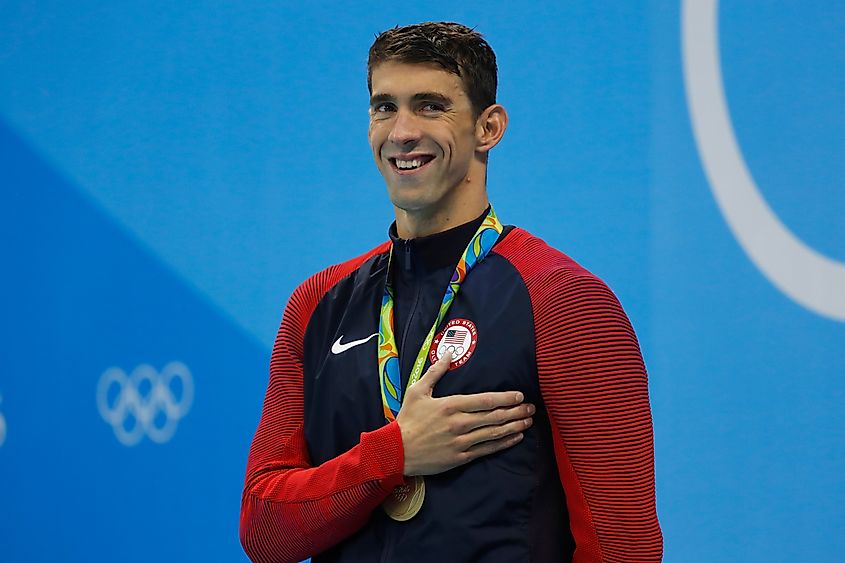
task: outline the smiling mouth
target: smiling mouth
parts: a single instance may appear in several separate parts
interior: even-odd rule
[[[391,157],[388,159],[393,169],[397,174],[404,175],[408,175],[413,174],[424,168],[436,158],[432,155],[416,155],[412,156],[406,155],[396,157]]]

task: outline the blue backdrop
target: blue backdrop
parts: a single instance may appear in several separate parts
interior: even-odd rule
[[[658,504],[667,561],[839,561],[845,551],[845,421],[845,190],[845,6],[820,0],[780,3],[695,1],[525,3],[467,2],[458,8],[317,2],[292,7],[273,2],[30,2],[6,0],[0,10],[0,290],[3,307],[0,359],[0,557],[4,561],[243,561],[237,535],[240,496],[249,443],[259,417],[271,345],[282,309],[293,287],[314,271],[362,252],[384,240],[393,215],[367,145],[366,53],[375,33],[397,24],[447,18],[478,27],[496,49],[500,69],[500,100],[510,111],[511,128],[491,158],[490,195],[503,221],[525,227],[581,262],[612,285],[635,324],[649,370],[655,431]]]

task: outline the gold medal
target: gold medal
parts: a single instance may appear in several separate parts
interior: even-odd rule
[[[390,518],[399,521],[406,521],[414,517],[419,511],[423,503],[425,495],[425,483],[422,476],[414,476],[404,485],[397,486],[385,501],[382,506]]]

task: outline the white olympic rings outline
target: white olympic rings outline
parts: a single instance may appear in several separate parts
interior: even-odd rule
[[[137,445],[145,434],[154,442],[162,444],[170,440],[175,432],[179,420],[185,416],[191,407],[194,396],[194,388],[192,376],[187,367],[180,362],[171,362],[164,367],[160,374],[149,364],[141,364],[133,370],[131,376],[127,376],[123,370],[117,367],[108,368],[100,377],[97,387],[97,406],[102,418],[111,425],[118,440],[126,446]],[[172,385],[177,378],[182,386],[181,398],[177,401],[173,391]],[[113,386],[118,386],[119,391],[115,400],[109,402],[109,392]],[[139,390],[145,381],[149,383],[150,389],[145,395]],[[125,425],[130,414],[135,423],[128,429]],[[165,415],[164,424],[158,425],[156,421],[161,413]]]
[[[820,315],[845,323],[845,264],[822,255],[795,236],[781,221],[762,196],[743,158],[732,125],[726,101],[721,70],[718,36],[718,0],[682,0],[681,26],[683,71],[688,105],[695,139],[710,186],[721,212],[740,245],[755,265],[773,285],[799,304]]]
[[[448,345],[449,346],[441,345],[438,349],[437,353],[438,357],[442,357],[445,353],[447,351],[451,352],[453,356],[453,361],[461,358],[466,350],[466,348],[462,346]]]

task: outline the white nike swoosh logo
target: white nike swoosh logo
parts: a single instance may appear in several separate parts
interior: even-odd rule
[[[374,337],[378,335],[378,333],[375,333],[367,337],[359,340],[351,341],[347,343],[341,344],[341,342],[343,335],[340,336],[336,342],[334,342],[331,348],[331,352],[336,355],[340,354],[349,349],[359,345],[365,343]]]

